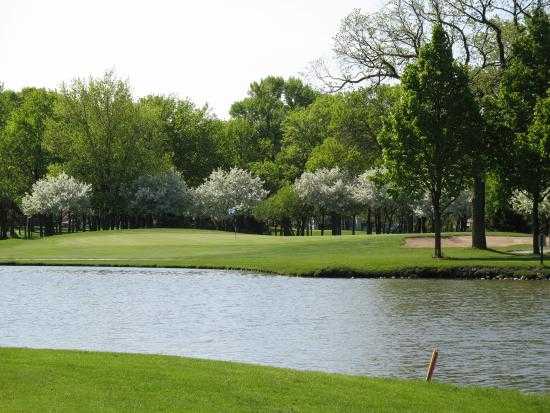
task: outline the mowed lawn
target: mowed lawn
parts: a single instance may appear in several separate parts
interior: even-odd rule
[[[2,348],[0,352],[2,371],[0,378],[0,411],[114,411],[213,411],[217,412],[244,411],[326,411],[427,412],[541,412],[550,410],[550,395],[529,395],[514,391],[446,385],[433,382],[395,380],[299,371],[235,363],[164,356]]]
[[[0,263],[90,264],[141,266],[167,266],[246,269],[294,275],[304,274],[323,269],[341,268],[362,271],[392,270],[415,267],[486,267],[539,268],[538,257],[493,250],[483,251],[467,248],[444,248],[445,259],[433,260],[431,248],[409,248],[404,245],[404,235],[367,235],[363,233],[355,235],[331,236],[288,237],[240,234],[235,238],[233,233],[227,232],[185,229],[146,229],[135,230],[90,232],[60,235],[39,239],[27,240],[15,239],[0,241]],[[530,241],[526,236],[526,244]]]

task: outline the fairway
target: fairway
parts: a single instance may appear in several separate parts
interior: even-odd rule
[[[432,383],[308,372],[234,363],[163,356],[1,348],[0,353],[2,360],[2,374],[0,378],[0,410],[5,411],[167,411],[383,411],[446,412],[450,411],[471,412],[541,412],[550,409],[550,398],[546,395],[528,395],[513,391],[473,387],[462,387]]]
[[[60,264],[189,267],[239,269],[293,275],[313,275],[320,271],[338,270],[343,273],[347,270],[362,273],[388,272],[414,268],[430,268],[441,269],[454,267],[471,268],[541,269],[538,258],[531,255],[514,254],[505,250],[477,250],[469,248],[446,248],[444,259],[432,259],[432,248],[410,248],[405,245],[405,235],[399,234],[383,235],[358,235],[332,236],[288,237],[242,234],[228,232],[186,229],[139,229],[131,230],[76,233],[31,240],[12,239],[0,242],[0,263],[35,264]],[[548,272],[547,263],[542,271]],[[527,245],[531,239],[526,238]]]

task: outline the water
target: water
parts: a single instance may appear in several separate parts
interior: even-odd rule
[[[454,383],[515,388],[527,391],[550,391],[550,282],[409,280],[311,279],[267,276],[212,270],[58,267],[0,267],[0,346],[76,349],[166,354],[266,364],[300,369],[407,378],[423,378],[432,349],[437,346],[441,352],[434,379]]]

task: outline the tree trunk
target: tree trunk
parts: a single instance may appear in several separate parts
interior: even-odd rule
[[[380,234],[381,232],[381,219],[380,212],[378,209],[375,214],[375,232],[376,234]]]
[[[487,248],[486,240],[485,221],[485,180],[483,174],[480,173],[475,175],[473,188],[472,209],[472,248],[485,249]]]
[[[372,214],[370,206],[368,209],[367,218],[367,234],[372,234]]]
[[[434,230],[434,234],[435,238],[434,243],[434,258],[442,258],[441,241],[441,219],[440,200],[439,196],[436,195],[432,197],[434,216],[433,215]]]
[[[540,254],[539,236],[540,232],[539,215],[539,194],[537,190],[533,195],[532,216],[532,220],[533,242],[533,254]]]
[[[337,214],[331,213],[330,217],[331,219],[331,233],[334,237],[334,235],[338,235],[338,218]]]

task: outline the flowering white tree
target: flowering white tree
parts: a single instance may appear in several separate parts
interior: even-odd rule
[[[511,200],[511,205],[513,210],[522,215],[528,218],[531,214],[533,209],[533,201],[527,192],[523,191],[514,191]],[[549,192],[541,202],[540,201],[539,208],[539,213],[541,217],[546,219],[550,218],[550,188],[545,192]]]
[[[267,196],[268,192],[263,188],[263,181],[259,178],[254,176],[249,172],[239,168],[233,168],[228,171],[224,171],[220,169],[213,171],[207,179],[199,186],[193,190],[196,211],[198,215],[207,216],[218,222],[228,218],[232,216],[249,214],[256,205]]]
[[[512,196],[511,201],[511,205],[514,210],[525,217],[530,217],[533,212],[533,198],[525,191],[515,191]],[[547,188],[545,196],[539,204],[538,208],[538,212],[540,219],[546,227],[542,230],[546,233],[546,236],[550,236],[550,188]]]
[[[385,175],[388,171],[384,168],[372,168],[357,177],[353,182],[351,189],[354,201],[363,206],[369,208],[381,208],[381,209],[396,208],[396,203],[392,191],[391,185],[386,182]]]
[[[331,214],[333,219],[333,233],[339,233],[339,226],[336,222],[338,216],[344,213],[349,212],[353,205],[353,200],[350,188],[350,180],[346,174],[337,167],[331,169],[321,168],[314,172],[305,172],[294,182],[294,188],[299,198],[312,207],[320,214],[322,222],[321,227],[322,235],[324,232],[324,218],[325,214]]]
[[[54,176],[48,176],[38,181],[33,184],[31,193],[24,196],[22,200],[22,211],[27,217],[31,217],[35,215],[50,215],[58,217],[64,214],[80,212],[89,207],[89,197],[91,193],[91,185],[82,182],[64,173]]]
[[[322,168],[314,172],[305,172],[295,181],[294,188],[300,198],[304,201],[320,211],[339,213],[345,212],[349,207],[352,200],[348,176],[337,167],[330,169]]]
[[[368,170],[363,173],[355,178],[350,184],[350,190],[352,198],[356,203],[366,209],[370,208],[374,208],[376,197],[377,188],[372,178],[372,170]]]
[[[137,179],[134,184],[133,198],[130,202],[130,207],[135,213],[144,215],[161,216],[171,215],[176,216],[181,215],[187,212],[191,204],[191,194],[181,173],[171,170],[158,175],[149,175],[143,176]]]

